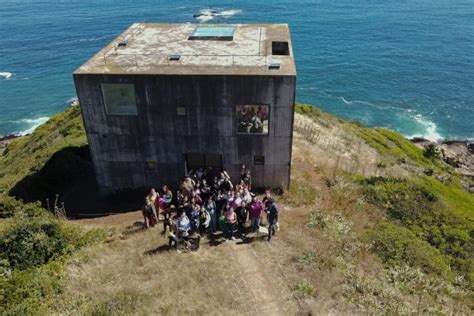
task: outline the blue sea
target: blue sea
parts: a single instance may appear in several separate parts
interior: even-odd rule
[[[395,129],[407,136],[423,136],[430,139],[449,138],[474,138],[474,0],[437,0],[307,1],[303,0],[227,1],[147,1],[74,0],[64,1],[12,1],[0,0],[0,135],[29,132],[48,118],[66,108],[75,95],[71,73],[97,51],[134,22],[254,23],[286,23],[290,25],[298,75],[297,101],[313,104],[340,117],[360,121],[370,126]],[[194,19],[192,14],[205,13],[217,10],[217,15]]]

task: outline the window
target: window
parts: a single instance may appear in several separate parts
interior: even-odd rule
[[[260,135],[268,135],[269,127],[269,105],[236,105],[236,118],[237,134]]]
[[[117,84],[104,83],[102,86],[102,90],[104,102],[107,114],[116,115],[137,115],[137,109],[134,86],[133,84]]]
[[[288,42],[272,42],[272,55],[284,55],[288,56],[290,55]]]
[[[189,38],[189,40],[213,40],[232,41],[234,33],[236,28],[228,26],[197,26]]]
[[[186,114],[186,108],[183,106],[180,106],[176,107],[176,114],[179,116],[185,116]]]
[[[263,156],[254,156],[254,165],[264,165],[265,161],[265,157]]]

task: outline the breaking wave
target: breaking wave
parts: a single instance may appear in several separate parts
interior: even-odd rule
[[[243,11],[238,9],[224,10],[220,10],[222,11],[211,9],[203,9],[201,10],[200,10],[199,14],[195,14],[194,17],[195,19],[200,21],[201,22],[207,22],[212,20],[216,18],[217,17],[228,18],[241,13]]]
[[[23,136],[29,134],[31,134],[35,129],[49,120],[49,117],[37,117],[39,118],[31,119],[22,119],[18,121],[17,122],[21,124],[27,124],[28,128],[27,129],[17,133],[15,133],[16,135]]]
[[[418,114],[413,116],[413,118],[419,126],[423,128],[424,132],[406,136],[408,138],[421,137],[431,141],[437,141],[443,139],[443,138],[439,133],[437,130],[438,126],[433,122],[425,118],[420,114]]]
[[[10,79],[13,75],[13,73],[9,72],[0,72],[0,77],[3,77],[5,79]]]

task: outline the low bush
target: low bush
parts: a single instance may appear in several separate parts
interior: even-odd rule
[[[431,178],[413,179],[397,179],[378,177],[372,177],[361,181],[366,200],[386,210],[389,219],[393,221],[393,225],[400,225],[411,233],[410,238],[415,237],[418,241],[410,243],[410,247],[421,246],[425,242],[436,249],[443,257],[443,261],[449,264],[453,270],[464,275],[468,280],[472,281],[474,263],[472,251],[472,205],[464,205],[470,198],[453,184],[449,185],[442,184]],[[423,250],[427,259],[438,257],[433,255],[427,255],[431,250]],[[437,266],[439,262],[431,262],[430,266]],[[384,251],[377,252],[383,256]],[[401,244],[408,247],[407,243]]]
[[[22,209],[20,205],[15,205],[14,216],[9,220],[9,224],[0,233],[0,314],[22,315],[33,314],[47,314],[47,306],[56,294],[60,293],[62,286],[63,265],[69,254],[82,247],[105,238],[107,232],[103,229],[94,229],[84,232],[77,226],[57,220],[52,214],[35,204],[26,204]]]
[[[433,159],[438,158],[439,154],[439,152],[436,146],[437,145],[430,143],[432,144],[428,144],[423,150],[423,156],[428,159]]]
[[[424,272],[433,273],[444,276],[448,276],[450,270],[447,262],[438,249],[432,246],[428,243],[418,238],[413,232],[408,229],[395,224],[388,223],[384,223],[376,227],[372,235],[372,240],[375,251],[386,264],[393,265],[400,265],[407,264],[413,267],[420,267]]]

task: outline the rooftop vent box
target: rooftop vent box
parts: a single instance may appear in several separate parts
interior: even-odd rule
[[[269,65],[269,69],[272,70],[279,70],[281,67],[280,63],[272,63]]]
[[[288,42],[278,41],[273,41],[272,44],[272,55],[282,55],[289,56],[290,54],[289,50],[289,46]]]
[[[191,40],[210,40],[229,41],[233,40],[234,33],[236,28],[228,26],[197,26],[191,35],[188,39]]]
[[[127,46],[128,42],[128,41],[126,38],[125,40],[121,40],[118,44],[118,47],[123,47]]]
[[[181,56],[178,54],[171,54],[173,55],[169,55],[169,61],[179,61]]]

